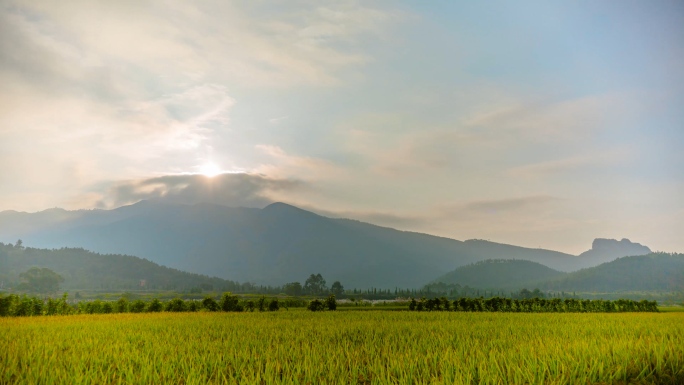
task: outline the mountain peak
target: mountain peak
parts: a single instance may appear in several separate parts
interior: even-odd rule
[[[596,238],[592,243],[592,249],[591,249],[579,255],[582,257],[591,260],[594,265],[611,261],[617,258],[629,256],[634,256],[643,255],[651,253],[651,249],[641,244],[632,242],[628,239],[624,238],[619,241],[615,239]]]
[[[268,205],[262,209],[265,212],[289,213],[302,213],[313,214],[310,212],[302,209],[292,205],[281,202],[275,202]]]
[[[649,248],[638,243],[631,242],[628,238],[623,238],[619,241],[614,239],[596,238],[592,243],[592,250],[602,251],[615,250],[630,250],[630,252],[636,252],[640,254],[647,254],[651,252]]]
[[[264,210],[280,209],[289,208],[295,208],[297,207],[281,202],[274,202],[264,207]]]

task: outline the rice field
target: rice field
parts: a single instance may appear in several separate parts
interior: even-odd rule
[[[568,314],[545,313],[535,314],[416,312],[311,312],[282,310],[270,313],[173,313],[119,314],[0,318],[0,384],[127,384],[131,383],[218,384],[559,384],[630,383],[684,384],[684,313]]]

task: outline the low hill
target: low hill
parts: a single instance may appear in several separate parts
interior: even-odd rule
[[[460,267],[434,280],[434,283],[443,283],[449,285],[459,284],[464,287],[468,286],[472,288],[487,289],[502,289],[506,290],[523,288],[524,287],[534,287],[540,283],[547,280],[565,275],[566,274],[538,263],[524,260],[486,260],[480,262]]]
[[[604,292],[633,291],[655,291],[684,292],[684,254],[651,253],[646,255],[625,257],[619,258],[615,260],[592,268],[584,269],[550,280],[539,286],[542,289],[561,291]]]
[[[433,280],[431,286],[437,284],[468,286],[475,289],[489,289],[518,290],[524,288],[571,292],[598,292],[603,293],[628,292],[684,292],[684,254],[652,253],[646,255],[622,257],[595,267],[583,269],[570,273],[563,273],[538,263],[521,260],[488,260],[460,267]]]
[[[0,243],[0,280],[6,289],[15,286],[19,281],[19,275],[32,267],[46,267],[60,274],[66,280],[59,286],[65,290],[124,290],[141,289],[140,281],[145,280],[144,289],[156,289],[185,291],[198,288],[209,291],[240,291],[240,285],[235,282],[213,277],[185,272],[159,265],[145,259],[124,255],[106,255],[90,252],[83,249],[66,248],[53,250],[29,248],[18,248]]]

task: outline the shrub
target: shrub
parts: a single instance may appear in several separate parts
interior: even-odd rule
[[[116,301],[116,302],[114,306],[114,311],[117,313],[125,313],[129,311],[129,303],[127,299],[123,297]]]
[[[215,312],[219,310],[219,304],[212,298],[208,296],[203,299],[201,306],[202,308],[208,311]]]
[[[114,308],[111,302],[104,302],[102,305],[102,313],[107,314],[109,314],[113,312]]]
[[[310,301],[308,305],[307,309],[314,312],[317,311],[322,311],[324,310],[324,306],[323,302],[317,299],[313,299],[315,300]]]
[[[336,299],[334,294],[330,294],[325,301],[325,306],[326,306],[328,310],[336,310],[337,306]]]
[[[10,307],[13,301],[14,295],[11,295],[4,297],[0,294],[0,316],[9,316]]]
[[[132,302],[130,306],[129,305],[130,312],[135,313],[141,313],[145,311],[146,305],[143,301],[139,299],[133,302]]]
[[[45,307],[45,315],[54,315],[58,314],[58,309],[59,301],[51,298],[49,298]]]
[[[257,307],[260,312],[262,312],[266,310],[266,303],[265,305],[266,300],[265,297],[262,296],[257,302]]]
[[[165,310],[165,311],[170,312],[183,312],[187,310],[185,302],[181,299],[179,298],[175,298],[170,301],[166,303]]]
[[[193,300],[190,300],[186,302],[186,310],[191,312],[195,312],[199,310],[201,306],[197,301]]]
[[[220,305],[221,310],[228,312],[235,311],[242,311],[242,307],[239,304],[239,298],[235,295],[233,295],[229,292],[225,292],[222,297],[219,305]]]
[[[155,298],[148,304],[147,308],[147,312],[159,312],[163,310],[163,305],[160,301],[159,299]]]
[[[85,308],[85,312],[88,314],[95,314],[102,313],[102,303],[100,300],[96,300],[91,302],[86,303]]]

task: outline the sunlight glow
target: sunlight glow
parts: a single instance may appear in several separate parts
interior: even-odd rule
[[[209,162],[199,167],[201,168],[199,168],[201,174],[211,178],[221,173],[221,169],[215,163]]]

